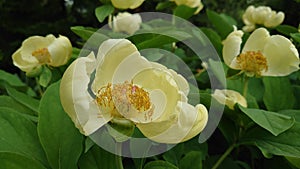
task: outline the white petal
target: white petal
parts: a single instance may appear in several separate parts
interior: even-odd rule
[[[268,31],[264,28],[258,28],[260,29],[256,29],[249,37],[246,42],[242,51],[242,52],[251,51],[263,51],[264,45],[266,44],[267,40],[270,36]]]
[[[226,105],[231,109],[233,110],[236,103],[238,103],[243,106],[246,107],[247,107],[247,102],[246,100],[240,93],[233,90],[225,90],[227,89],[222,90],[216,89],[212,95],[212,97],[218,101],[220,103],[224,105]]]
[[[48,49],[52,59],[52,61],[49,65],[57,67],[58,66],[65,65],[70,58],[72,53],[72,46],[70,40],[66,37],[61,35],[53,41],[48,47]]]
[[[283,12],[279,12],[277,13],[273,11],[272,14],[273,15],[270,15],[267,19],[264,24],[267,27],[275,27],[279,25],[283,22],[284,18],[284,14]]]
[[[268,69],[266,72],[262,72],[263,77],[264,76],[285,76],[295,71],[299,70],[299,65],[300,63],[299,58],[299,54],[296,48],[290,41],[290,40],[280,35],[275,35],[270,37],[266,43],[265,47],[263,51],[263,55],[267,58]]]
[[[128,9],[126,8],[134,9],[140,6],[144,1],[145,0],[125,0],[127,1],[121,0],[111,0],[112,3],[114,7],[121,9]]]
[[[91,67],[95,67],[95,59],[93,54],[91,53],[88,57],[84,57],[80,58],[73,62],[65,72],[61,82],[60,91],[61,102],[65,110],[71,118],[75,124],[80,130],[83,134],[88,135],[92,133],[105,124],[110,120],[108,117],[99,117],[100,113],[98,109],[97,105],[94,100],[90,95],[88,91],[88,86],[90,79]]]
[[[238,69],[238,67],[234,64],[232,62],[240,53],[241,46],[242,40],[243,32],[239,30],[235,30],[229,34],[226,39],[222,42],[223,44],[223,50],[222,50],[224,62],[230,67],[234,69]]]
[[[110,39],[105,41],[104,41],[99,48],[97,56],[97,67],[94,81],[92,87],[94,92],[96,93],[98,89],[112,82],[113,77],[117,68],[124,59],[134,53],[138,52],[137,49],[134,44],[133,44],[129,41],[125,39]]]
[[[25,72],[29,72],[29,73],[33,71],[35,68],[39,67],[39,63],[38,60],[31,56],[25,57],[27,56],[22,56],[21,53],[22,48],[18,49],[13,55],[12,54],[13,64],[19,68],[23,71]]]
[[[170,122],[155,123],[136,125],[146,137],[157,142],[164,143],[174,144],[182,142],[191,138],[198,134],[202,131],[206,124],[208,115],[207,116],[207,111],[205,107],[205,111],[202,111],[203,107],[196,108],[184,102],[178,102],[175,110],[177,117],[172,119],[171,117]],[[202,112],[198,112],[199,109]]]

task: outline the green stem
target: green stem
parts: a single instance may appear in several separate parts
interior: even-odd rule
[[[244,78],[244,83],[243,92],[243,96],[246,98],[248,90],[248,86],[249,78],[250,77],[246,76]]]
[[[121,153],[122,151],[122,143],[116,143],[116,150],[118,155],[115,155],[116,162],[117,168],[115,169],[124,169],[123,166]]]
[[[38,77],[35,77],[36,82],[39,94],[40,94],[40,98],[41,96],[42,98],[43,92],[41,85],[40,86]]]
[[[219,159],[212,168],[213,169],[217,169],[219,166],[224,160],[231,152],[235,147],[235,144],[234,144],[229,147],[228,148],[225,152]]]

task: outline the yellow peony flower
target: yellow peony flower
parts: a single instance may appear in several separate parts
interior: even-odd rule
[[[189,86],[186,80],[182,76],[160,64],[149,61],[142,57],[135,46],[129,41],[125,39],[109,39],[102,43],[98,50],[97,59],[92,52],[86,57],[79,58],[73,62],[64,74],[61,82],[60,91],[61,101],[64,108],[75,124],[84,135],[89,135],[113,119],[120,119],[127,120],[134,123],[146,137],[160,143],[178,143],[190,139],[202,131],[206,124],[208,119],[207,109],[201,104],[196,105],[195,107],[187,103],[187,95],[189,92]],[[91,75],[95,70],[95,78],[91,80]]]
[[[242,50],[240,50],[241,48],[243,32],[235,29],[235,30],[227,36],[227,37],[223,42],[223,57],[224,61],[230,68],[244,71],[248,76],[284,76],[288,75],[293,72],[299,70],[299,54],[296,48],[290,41],[290,40],[280,35],[274,35],[270,36],[268,31],[264,28],[260,28],[255,30],[249,37],[244,46]]]
[[[197,8],[197,9],[194,14],[198,14],[203,8],[204,7],[201,1],[202,0],[171,0],[173,1],[177,4],[175,5],[185,5],[192,8]]]
[[[131,8],[129,9],[134,9],[140,6],[144,1],[145,0],[111,0],[112,3],[114,7],[121,9],[126,9]]]
[[[227,105],[230,109],[234,110],[234,105],[237,103],[244,107],[247,107],[247,102],[246,100],[240,93],[233,90],[228,90],[226,89],[222,90],[216,89],[212,95],[212,97],[218,101],[220,103],[224,105]]]
[[[122,12],[124,13],[117,13],[119,14],[115,17],[113,17],[113,21],[109,20],[109,27],[113,29],[113,31],[118,32],[125,32],[130,35],[134,34],[136,31],[140,29],[140,26],[142,22],[142,19],[140,15],[138,14],[131,14],[127,12]]]
[[[61,35],[57,38],[52,35],[47,35],[46,37],[38,36],[34,36],[30,37],[23,41],[22,46],[12,55],[13,63],[16,66],[26,73],[30,73],[41,67],[41,65],[47,65],[51,66],[56,67],[66,64],[70,58],[72,53],[72,47],[71,43],[67,37]]]
[[[243,29],[245,32],[249,32],[253,31],[256,27],[256,24],[263,25],[268,28],[276,27],[282,23],[284,19],[284,13],[282,12],[277,12],[277,13],[270,8],[271,7],[264,6],[260,6],[256,8],[252,5],[248,7],[243,15],[243,22],[247,25],[243,27]]]

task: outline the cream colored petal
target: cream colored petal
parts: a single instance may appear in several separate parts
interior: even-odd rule
[[[264,24],[264,23],[266,19],[271,13],[272,11],[270,7],[263,6],[259,6],[259,8],[258,6],[252,14],[252,17],[255,22],[255,23],[260,24]]]
[[[182,102],[178,102],[178,103],[174,111],[175,111],[178,117],[172,118],[171,117],[169,122],[154,123],[144,124],[137,124],[137,126],[146,137],[157,142],[161,143],[165,143],[174,144],[182,142],[191,138],[198,134],[202,131],[206,124],[208,115],[206,110],[201,107],[196,108],[192,106],[187,103]]]
[[[38,60],[32,57],[22,57],[21,52],[22,48],[18,49],[12,56],[13,64],[20,69],[25,72],[30,72],[39,67],[40,66]],[[31,59],[32,58],[34,59]]]
[[[234,64],[232,62],[240,53],[241,46],[242,40],[243,32],[239,30],[235,30],[229,34],[226,39],[222,42],[223,44],[223,48],[222,52],[224,61],[228,66],[234,69],[238,69],[238,67]]]
[[[127,1],[121,0],[111,0],[112,3],[114,7],[121,9],[126,9],[131,8],[129,9],[134,9],[140,6],[144,1],[145,0],[125,0]]]
[[[193,126],[189,132],[182,141],[186,141],[194,137],[202,131],[205,127],[207,123],[208,119],[208,112],[205,106],[201,104],[197,104],[195,108],[197,112],[198,112],[196,121],[195,121]]]
[[[284,21],[284,17],[285,17],[283,12],[278,12],[277,14],[274,10],[271,15],[267,18],[264,24],[264,26],[269,27],[275,27],[279,25]]]
[[[189,85],[187,81],[183,76],[179,74],[175,71],[171,69],[169,69],[163,65],[156,62],[151,62],[151,64],[153,67],[154,68],[161,69],[166,71],[170,71],[169,72],[173,77],[173,78],[176,82],[177,86],[178,86],[180,91],[186,96],[188,95],[190,89]]]
[[[32,52],[35,51],[39,49],[46,48],[55,40],[55,36],[54,36],[50,34],[45,37],[39,36],[32,36],[23,41],[22,45],[22,49],[21,54],[23,56],[32,56]]]
[[[252,5],[248,7],[244,13],[242,17],[243,21],[246,25],[255,25],[255,22],[252,17],[252,13],[255,11],[255,7]]]
[[[245,98],[239,93],[233,90],[225,90],[227,89],[222,90],[216,89],[212,95],[212,97],[218,101],[220,103],[224,105],[226,105],[231,109],[233,110],[236,103],[238,103],[243,106],[246,107],[247,107],[247,102]]]
[[[130,35],[134,34],[136,31],[140,29],[140,26],[142,22],[142,19],[140,15],[138,14],[131,14],[127,12],[122,12],[124,13],[119,13],[115,18],[114,16],[113,25],[113,30],[116,32],[125,32]]]
[[[134,44],[132,44],[129,40],[123,39],[110,39],[105,41],[104,41],[99,48],[97,56],[97,67],[95,77],[95,79],[92,85],[93,91],[96,93],[97,90],[102,87],[108,85],[106,84],[111,83],[116,70],[122,61],[127,57],[137,52],[138,52],[137,49]]]
[[[90,95],[88,91],[88,86],[90,79],[91,67],[95,67],[95,58],[92,52],[88,57],[82,57],[74,61],[68,68],[63,75],[60,87],[60,96],[62,105],[67,113],[75,124],[78,129],[85,135],[89,135],[105,124],[110,120],[108,117],[101,117],[102,114],[99,111],[96,103]]]
[[[270,36],[268,31],[264,28],[258,28],[250,35],[246,42],[242,51],[242,52],[251,51],[263,51],[264,45],[266,44],[267,40]]]
[[[72,54],[72,46],[70,40],[66,37],[61,35],[53,41],[48,47],[48,49],[52,59],[52,61],[49,65],[56,67],[59,66],[66,64],[67,62],[70,58]]]
[[[250,25],[243,26],[242,30],[245,32],[252,32],[256,27],[256,25],[254,24],[252,25],[248,24]]]
[[[295,71],[299,70],[299,65],[300,63],[299,58],[299,54],[296,48],[290,41],[290,40],[280,35],[275,35],[270,37],[266,43],[265,47],[263,51],[263,55],[266,57],[268,66],[268,70],[266,72],[262,72],[263,77],[264,76],[285,76]]]

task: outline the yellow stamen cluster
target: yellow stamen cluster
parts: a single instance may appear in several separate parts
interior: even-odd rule
[[[149,93],[144,90],[141,88],[126,81],[125,83],[121,84],[117,84],[115,85],[113,90],[117,91],[115,92],[121,94],[126,94],[126,97],[119,97],[117,98],[122,98],[128,100],[130,104],[134,106],[138,111],[144,111],[149,109],[151,104],[150,102]]]
[[[36,58],[39,62],[39,63],[43,64],[52,62],[51,61],[51,56],[47,48],[42,48],[37,50],[36,50],[32,52],[32,56],[36,57]]]
[[[101,107],[102,110],[107,111],[113,116],[115,117],[119,117],[121,116],[119,112],[118,112],[116,108],[116,103],[118,106],[118,111],[121,107],[123,109],[120,111],[129,111],[128,107],[133,106],[137,110],[141,112],[149,109],[151,104],[150,102],[149,93],[144,90],[141,88],[126,81],[125,82],[121,84],[117,84],[111,85],[113,84],[109,83],[105,86],[99,89],[96,96],[96,100],[97,104]]]
[[[266,71],[268,69],[266,57],[259,51],[255,52],[256,51],[247,51],[247,52],[240,54],[237,58],[237,63],[240,65],[241,69],[247,73],[249,73],[260,76],[262,71]]]

